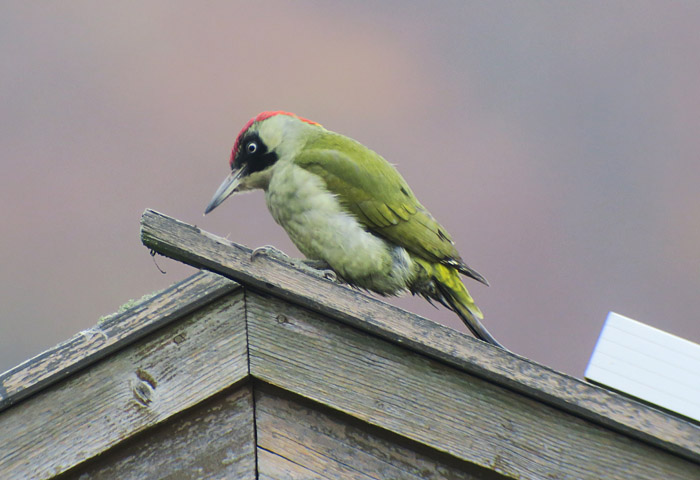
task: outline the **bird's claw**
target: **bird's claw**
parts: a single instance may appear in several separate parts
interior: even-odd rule
[[[323,269],[319,269],[312,266],[306,265],[303,261],[299,264],[294,264],[297,268],[315,276],[320,277],[335,283],[341,283],[341,281],[337,275],[333,270],[329,268]]]
[[[340,283],[340,281],[338,278],[337,274],[332,270],[328,269],[329,270],[324,270],[319,272],[322,273],[324,278],[332,282],[336,283]]]
[[[335,283],[341,283],[336,273],[332,270],[330,266],[327,262],[323,260],[307,259],[302,259],[301,262],[305,268],[304,269],[315,275],[320,276]]]
[[[254,261],[257,257],[264,256],[270,257],[289,262],[292,259],[282,251],[273,246],[269,245],[265,245],[254,249],[251,254],[251,260]]]
[[[307,259],[296,259],[290,257],[280,250],[273,246],[266,245],[254,249],[251,254],[251,262],[261,256],[265,256],[270,257],[291,265],[298,269],[319,277],[326,279],[335,283],[343,283],[327,262],[323,260]]]

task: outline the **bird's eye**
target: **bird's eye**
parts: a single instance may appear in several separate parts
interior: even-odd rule
[[[249,142],[246,147],[247,152],[250,154],[252,154],[256,152],[258,148],[257,144],[254,142]]]

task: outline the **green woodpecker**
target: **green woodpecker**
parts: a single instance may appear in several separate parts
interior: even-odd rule
[[[484,277],[464,263],[447,232],[419,202],[399,172],[378,154],[350,138],[327,130],[319,124],[286,112],[262,112],[246,124],[235,141],[230,159],[231,172],[221,185],[206,208],[205,214],[214,209],[233,193],[259,189],[264,190],[267,206],[275,221],[282,226],[298,249],[309,259],[324,262],[348,284],[384,295],[395,295],[407,291],[439,302],[456,312],[477,338],[501,346],[478,321],[484,317],[462,282],[460,273],[488,285]]]

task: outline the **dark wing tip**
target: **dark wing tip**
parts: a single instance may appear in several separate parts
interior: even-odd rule
[[[486,278],[479,273],[475,270],[471,268],[462,261],[454,259],[451,259],[442,263],[444,263],[457,269],[460,273],[473,279],[487,286],[491,286],[490,285]]]

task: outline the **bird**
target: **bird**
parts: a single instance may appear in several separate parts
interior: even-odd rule
[[[273,218],[286,232],[294,244],[312,265],[325,265],[349,285],[385,296],[402,294],[407,291],[422,296],[431,303],[437,301],[457,314],[476,338],[503,348],[479,321],[484,317],[463,283],[460,274],[487,285],[487,280],[462,260],[448,232],[419,201],[397,169],[377,153],[353,139],[326,129],[320,124],[286,111],[264,111],[248,121],[235,139],[229,162],[231,171],[214,194],[205,211],[205,216],[233,194],[260,189],[264,191],[266,204]]]

